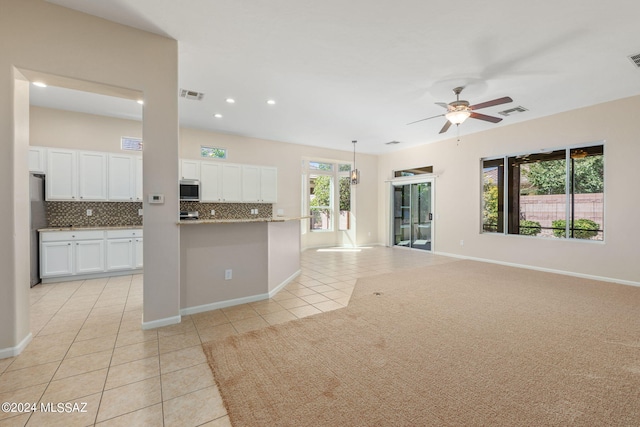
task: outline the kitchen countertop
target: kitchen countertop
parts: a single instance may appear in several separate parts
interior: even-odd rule
[[[305,216],[301,217],[283,217],[263,218],[241,219],[217,219],[195,220],[182,220],[177,223],[179,225],[187,225],[210,224],[223,224],[246,223],[273,222],[282,222],[305,219],[310,218],[309,216]]]
[[[141,229],[144,227],[141,225],[137,225],[135,226],[82,226],[60,227],[51,227],[38,229],[37,231],[42,232],[70,231],[79,231],[102,230],[114,230],[137,229]]]

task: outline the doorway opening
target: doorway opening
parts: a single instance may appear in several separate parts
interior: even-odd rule
[[[391,246],[426,251],[433,251],[433,211],[434,189],[432,180],[408,183],[404,182],[392,182],[392,212],[391,237]]]

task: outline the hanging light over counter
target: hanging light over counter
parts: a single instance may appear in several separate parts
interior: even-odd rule
[[[351,173],[351,183],[352,185],[356,185],[358,184],[360,180],[360,176],[359,172],[356,167],[356,153],[355,151],[357,140],[353,140],[352,142],[353,146],[353,167]]]

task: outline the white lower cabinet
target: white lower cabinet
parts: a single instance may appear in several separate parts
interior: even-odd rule
[[[98,240],[84,240],[75,242],[75,274],[86,274],[104,272],[105,266],[104,239]]]
[[[42,278],[61,276],[69,276],[73,274],[73,247],[72,242],[62,241],[64,242],[41,242],[40,264],[40,274]]]
[[[122,270],[126,270],[142,268],[142,230],[137,229],[135,230],[109,230],[106,232],[107,252],[107,258],[108,262],[107,267],[107,271]]]
[[[40,257],[41,265],[40,274],[42,278],[78,275],[83,274],[101,273],[105,271],[104,230],[92,230],[90,231],[76,231],[44,232],[40,233],[41,251]]]
[[[142,229],[127,229],[123,230],[58,231],[40,232],[40,276],[44,279],[54,278],[58,279],[66,277],[94,275],[108,276],[110,272],[136,270],[142,268],[143,253],[142,244]]]

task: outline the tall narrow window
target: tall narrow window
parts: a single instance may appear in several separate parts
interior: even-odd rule
[[[504,159],[487,160],[483,161],[483,168],[482,179],[483,185],[482,208],[482,228],[484,232],[503,232],[504,228]]]
[[[311,174],[309,180],[310,201],[309,204],[311,220],[311,230],[317,231],[322,230],[329,231],[333,229],[332,225],[333,215],[333,200],[332,196],[333,192],[333,177],[330,175]]]
[[[338,170],[339,175],[338,180],[339,184],[338,193],[339,212],[338,227],[339,230],[344,231],[351,229],[351,187],[352,187],[350,174],[351,170],[351,164],[338,164]]]

